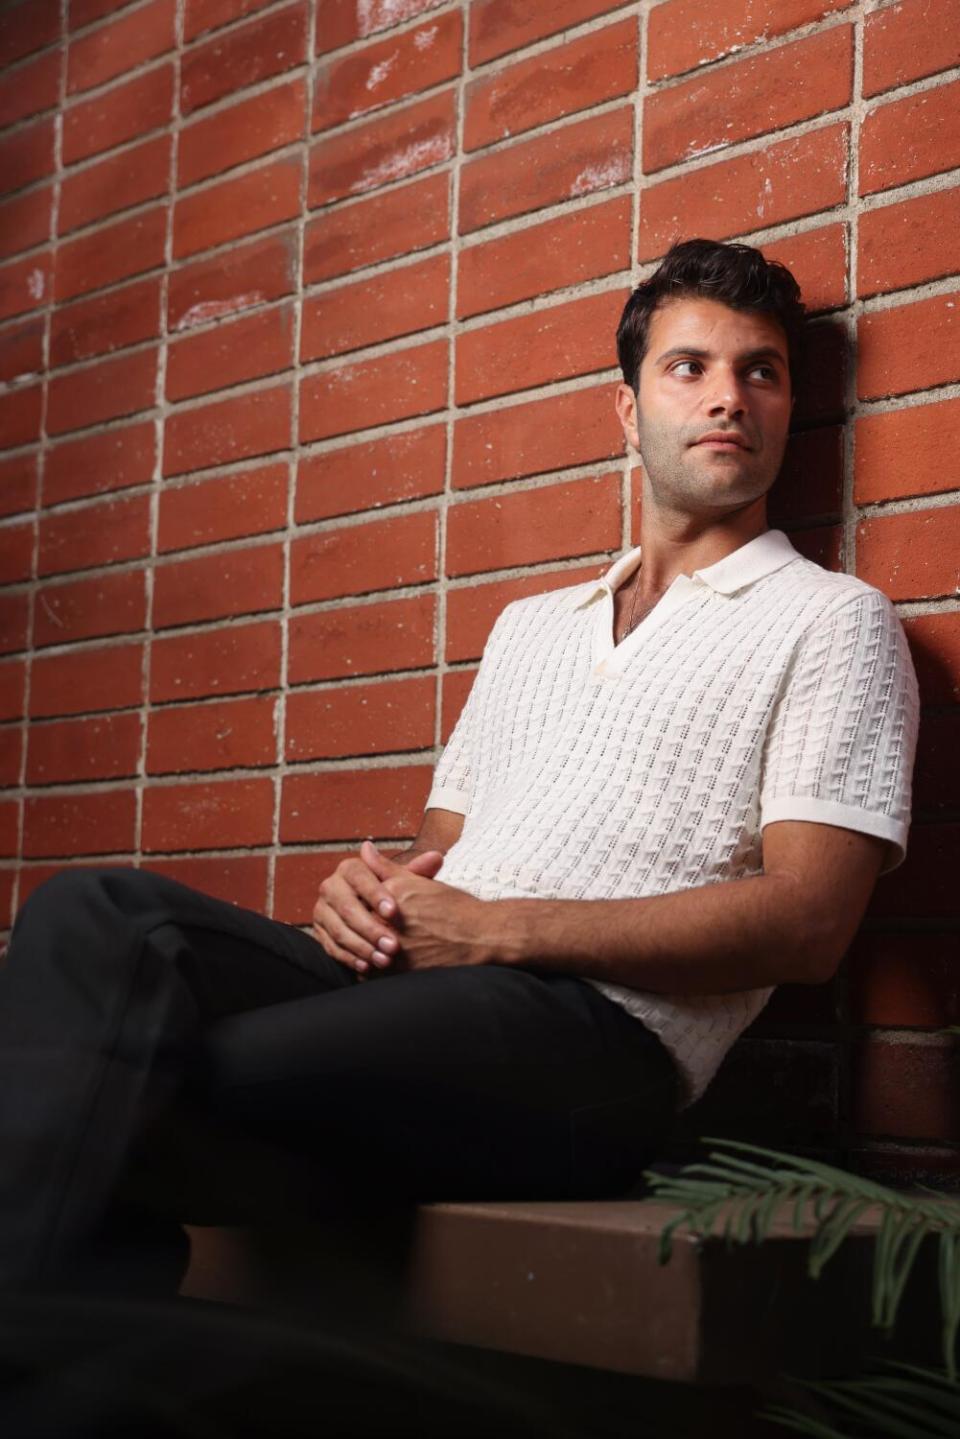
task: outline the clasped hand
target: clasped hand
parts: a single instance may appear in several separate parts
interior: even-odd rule
[[[483,963],[488,957],[478,940],[481,912],[487,907],[483,901],[434,879],[444,860],[440,851],[427,851],[402,864],[389,859],[367,840],[361,847],[360,854],[343,861],[321,885],[313,915],[312,932],[330,955],[364,977],[390,968],[409,969]]]

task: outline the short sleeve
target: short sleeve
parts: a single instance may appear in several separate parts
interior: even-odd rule
[[[434,772],[433,781],[426,808],[441,808],[465,815],[468,814],[475,784],[476,762],[485,674],[490,668],[492,652],[509,605],[498,617],[487,639],[480,667],[457,722]]]
[[[871,589],[845,600],[803,636],[795,651],[776,703],[764,748],[760,798],[760,828],[776,820],[806,820],[848,828],[889,840],[881,874],[896,868],[905,858],[910,817],[912,774],[916,748],[919,713],[918,686],[903,627],[890,601],[879,591]]]

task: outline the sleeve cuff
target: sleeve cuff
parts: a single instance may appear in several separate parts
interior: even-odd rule
[[[799,820],[836,826],[879,837],[889,842],[880,874],[887,874],[903,863],[906,854],[909,825],[883,814],[809,796],[787,796],[779,797],[762,806],[760,825],[761,831],[769,823],[781,820]]]
[[[469,812],[469,798],[460,790],[453,787],[440,785],[431,789],[424,809],[439,808],[464,815]]]

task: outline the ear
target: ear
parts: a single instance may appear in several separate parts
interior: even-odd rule
[[[615,407],[626,439],[635,449],[639,449],[637,397],[631,387],[621,382],[617,387],[615,398]]]

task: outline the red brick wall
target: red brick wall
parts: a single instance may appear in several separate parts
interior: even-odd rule
[[[679,234],[746,237],[793,266],[819,319],[807,401],[771,515],[810,556],[861,575],[896,600],[915,648],[925,702],[911,858],[880,890],[853,955],[832,988],[782,991],[715,1088],[754,1133],[827,1136],[868,1167],[957,1174],[957,1048],[938,1030],[960,1018],[956,959],[960,711],[960,395],[960,4],[955,0],[681,0],[615,5],[609,0],[447,0],[17,0],[0,14],[0,576],[0,929],[38,880],[65,861],[141,861],[294,922],[304,920],[331,857],[369,832],[388,842],[410,835],[426,795],[431,765],[467,691],[487,628],[506,599],[594,574],[636,536],[636,487],[611,407],[614,323],[629,287]]]

